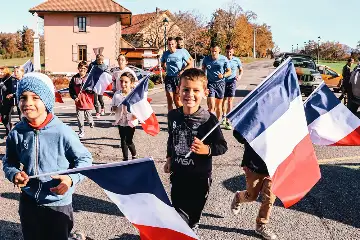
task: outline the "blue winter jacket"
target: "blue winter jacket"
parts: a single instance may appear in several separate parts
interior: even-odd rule
[[[31,127],[25,119],[18,123],[8,136],[6,143],[6,153],[3,159],[3,168],[6,177],[9,181],[13,182],[15,176],[22,168],[29,176],[65,170],[73,168],[86,167],[92,165],[92,157],[89,151],[83,146],[78,137],[72,129],[54,116],[50,122],[42,129],[36,130]],[[42,177],[30,180],[26,186],[21,190],[35,200],[39,205],[54,206],[63,206],[71,203],[76,184],[80,182],[84,177],[79,174],[69,174],[73,183],[70,189],[63,195],[57,195],[51,192],[50,188],[58,186],[61,181],[46,177]]]

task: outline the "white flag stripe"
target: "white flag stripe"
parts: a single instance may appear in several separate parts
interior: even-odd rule
[[[118,207],[128,220],[134,224],[153,227],[164,228],[176,231],[197,239],[198,238],[176,211],[174,208],[169,206],[152,194],[146,193],[139,193],[128,195],[124,195],[118,194],[108,191],[104,189],[105,192],[109,197]]]
[[[110,84],[112,83],[112,77],[109,73],[105,72],[104,72],[100,75],[99,79],[93,89],[95,93],[102,95]]]
[[[152,115],[153,111],[153,110],[150,104],[147,100],[147,92],[144,93],[144,98],[142,99],[138,102],[130,106],[130,112],[135,115],[138,120],[142,123],[143,123]]]
[[[330,145],[335,143],[339,141],[344,138],[360,126],[360,122],[358,118],[353,114],[341,103],[340,103],[330,111],[322,115],[312,122],[308,127],[310,134],[311,139],[314,144],[319,145]],[[331,132],[328,130],[331,129]]]
[[[265,162],[271,177],[274,175],[278,167],[292,152],[297,145],[308,133],[304,109],[302,100],[302,96],[299,96],[291,102],[288,110],[276,121],[250,143],[253,148]],[[263,146],[265,142],[267,146]]]

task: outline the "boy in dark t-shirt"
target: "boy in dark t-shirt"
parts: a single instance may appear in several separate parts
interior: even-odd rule
[[[200,107],[201,100],[206,97],[207,89],[207,82],[205,74],[202,70],[193,68],[184,71],[181,76],[179,90],[180,98],[183,106],[175,110],[171,110],[168,115],[168,128],[169,134],[167,150],[167,161],[164,167],[165,173],[171,173],[170,180],[172,185],[171,190],[171,198],[174,207],[189,225],[193,229],[197,227],[199,221],[208,196],[209,190],[211,184],[212,162],[212,156],[216,156],[224,154],[227,150],[227,144],[219,126],[202,142],[200,141],[218,122],[217,117],[204,109]],[[185,156],[190,150],[192,152],[188,159]]]

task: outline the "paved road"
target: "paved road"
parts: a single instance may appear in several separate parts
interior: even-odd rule
[[[285,209],[278,200],[273,211],[270,225],[281,239],[360,239],[360,196],[359,192],[360,180],[359,168],[360,164],[359,147],[316,147],[316,152],[321,164],[322,179],[304,199],[290,209]],[[233,139],[231,131],[223,130],[230,150],[224,155],[214,159],[213,184],[208,202],[203,215],[198,233],[201,239],[227,240],[234,239],[260,239],[252,233],[256,216],[259,206],[259,202],[244,204],[239,215],[235,217],[229,212],[229,207],[234,191],[245,188],[245,181],[243,172],[239,166],[244,148]],[[75,229],[85,232],[91,239],[138,240],[137,232],[99,187],[89,180],[85,180],[78,188],[74,196],[75,222]],[[166,127],[166,103],[163,91],[159,89],[152,92],[153,105],[161,125],[161,132],[155,137],[145,135],[142,130],[137,130],[135,137],[135,143],[140,156],[146,156],[150,155],[154,158],[161,178],[167,191],[169,190],[168,176],[162,172],[165,153],[165,144],[167,136]],[[93,129],[86,127],[86,138],[83,142],[93,154],[95,164],[122,160],[117,129],[111,125],[111,117],[107,116],[97,121],[97,128]],[[0,239],[13,240],[21,239],[20,223],[17,211],[19,194],[12,184],[5,180],[2,171],[0,171]],[[261,61],[246,65],[243,79],[239,82],[236,101],[238,102],[273,70],[271,61]],[[65,104],[56,106],[56,114],[65,122],[77,130],[73,104],[69,102]],[[1,139],[0,144],[0,154],[5,152],[5,143]],[[4,130],[0,129],[0,135],[4,134]]]

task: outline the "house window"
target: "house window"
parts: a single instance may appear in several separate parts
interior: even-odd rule
[[[87,61],[87,46],[85,45],[78,45],[78,61]]]
[[[86,17],[78,17],[78,26],[79,32],[86,32]]]

